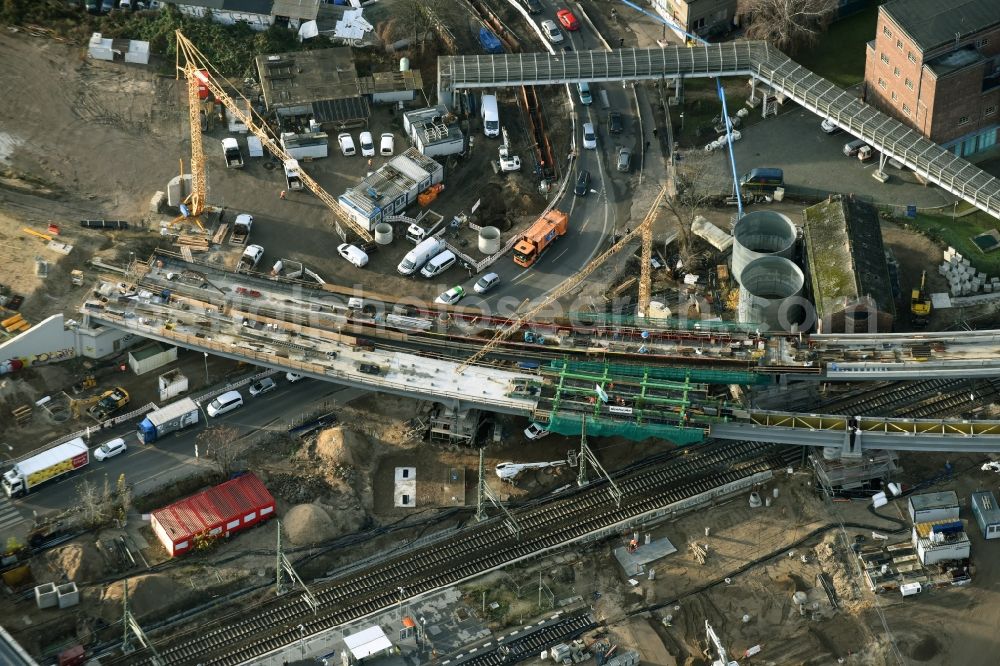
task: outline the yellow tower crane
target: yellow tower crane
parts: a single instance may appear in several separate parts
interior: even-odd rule
[[[199,84],[204,86],[239,120],[257,137],[268,151],[283,164],[293,158],[282,149],[276,136],[262,119],[252,117],[256,113],[252,110],[247,114],[223,88],[219,81],[222,77],[213,74],[216,70],[207,59],[179,29],[175,34],[177,43],[178,69],[184,72],[188,82],[189,110],[192,135],[192,203],[199,193],[197,188],[200,181],[201,206],[204,205],[204,174],[201,142],[198,89]],[[300,181],[333,212],[337,221],[351,230],[365,242],[373,241],[371,233],[346,214],[337,201],[306,173],[300,170]],[[202,178],[196,181],[199,170]],[[195,168],[196,158],[200,168]],[[197,153],[194,145],[197,140]]]
[[[182,73],[186,79],[191,143],[191,158],[190,162],[191,178],[191,193],[185,200],[187,212],[173,221],[176,222],[185,219],[193,220],[200,228],[204,229],[199,217],[203,213],[207,195],[207,188],[202,141],[201,102],[199,94],[199,79],[204,78],[204,74],[191,64],[187,48],[190,42],[183,44],[178,38],[176,62],[175,64],[179,77]],[[182,67],[180,61],[183,54],[185,62]],[[183,178],[183,162],[181,162],[181,175]]]
[[[564,281],[528,311],[507,322],[506,327],[498,329],[493,338],[487,342],[477,351],[456,368],[456,373],[461,373],[471,365],[483,358],[554,301],[571,291],[603,264],[606,260],[622,251],[636,236],[643,236],[643,259],[648,268],[651,256],[652,224],[667,193],[667,189],[665,185],[658,194],[644,219],[637,228],[626,234],[614,245],[583,268],[574,276]],[[645,290],[646,296],[645,309],[649,308],[649,285],[650,273],[647,267],[642,274],[646,285]],[[644,290],[640,281],[640,300]],[[650,242],[646,243],[647,233]]]

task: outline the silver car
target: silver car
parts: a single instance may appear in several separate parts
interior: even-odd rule
[[[492,272],[485,275],[476,282],[473,288],[476,293],[483,294],[494,288],[500,281],[500,277],[496,272]]]

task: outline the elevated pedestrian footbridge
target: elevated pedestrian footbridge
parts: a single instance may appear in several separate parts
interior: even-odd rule
[[[886,158],[893,158],[922,177],[995,217],[1000,219],[1000,181],[970,163],[923,137],[915,130],[866,104],[856,96],[804,68],[767,43],[758,41],[736,41],[717,44],[609,51],[582,51],[471,56],[442,56],[438,62],[438,98],[451,107],[452,96],[459,90],[531,85],[664,79],[749,75],[767,85],[778,95],[788,98],[824,118],[830,118],[850,133],[865,140]]]

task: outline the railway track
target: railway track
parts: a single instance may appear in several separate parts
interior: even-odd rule
[[[412,597],[445,587],[574,541],[601,530],[759,472],[784,466],[799,455],[793,447],[778,450],[757,441],[732,444],[714,443],[681,452],[662,465],[635,470],[615,480],[624,497],[619,507],[611,500],[606,483],[596,483],[578,493],[514,512],[520,528],[520,539],[506,520],[492,520],[473,526],[445,542],[407,552],[343,576],[313,590],[320,606],[315,611],[299,596],[290,594],[249,610],[244,609],[207,627],[199,626],[164,642],[158,649],[162,664],[233,665],[243,663],[301,639],[303,626],[307,636],[362,618]],[[140,652],[105,663],[150,663],[150,652]]]
[[[942,391],[951,391],[967,380],[959,379],[930,379],[913,382],[892,382],[866,388],[862,391],[851,395],[839,397],[833,400],[821,403],[810,408],[813,412],[819,410],[823,413],[832,413],[848,415],[875,416],[888,416],[899,415],[897,409],[921,400],[921,398]]]
[[[597,625],[590,613],[584,612],[555,620],[553,623],[539,625],[527,630],[522,630],[480,648],[473,653],[460,654],[441,661],[441,666],[501,666],[515,663],[537,657],[541,651],[557,643],[570,641]]]

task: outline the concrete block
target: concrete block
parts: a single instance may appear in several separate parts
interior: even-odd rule
[[[971,267],[971,263],[970,260],[966,259],[961,259],[961,264],[966,267]]]
[[[41,609],[55,607],[58,603],[58,596],[57,589],[54,583],[47,583],[35,587],[36,606]]]
[[[954,247],[948,246],[946,250],[945,251],[945,257],[946,261],[949,257],[955,256],[957,252]]]
[[[977,271],[976,276],[981,282],[985,282],[987,278],[988,277],[986,273],[982,272],[978,272]]]
[[[993,291],[993,286],[995,286],[991,283],[987,283],[983,285],[983,288],[986,293],[992,293]]]
[[[75,582],[70,582],[56,587],[56,592],[58,599],[58,604],[59,608],[66,608],[74,606],[79,603],[79,592]]]

